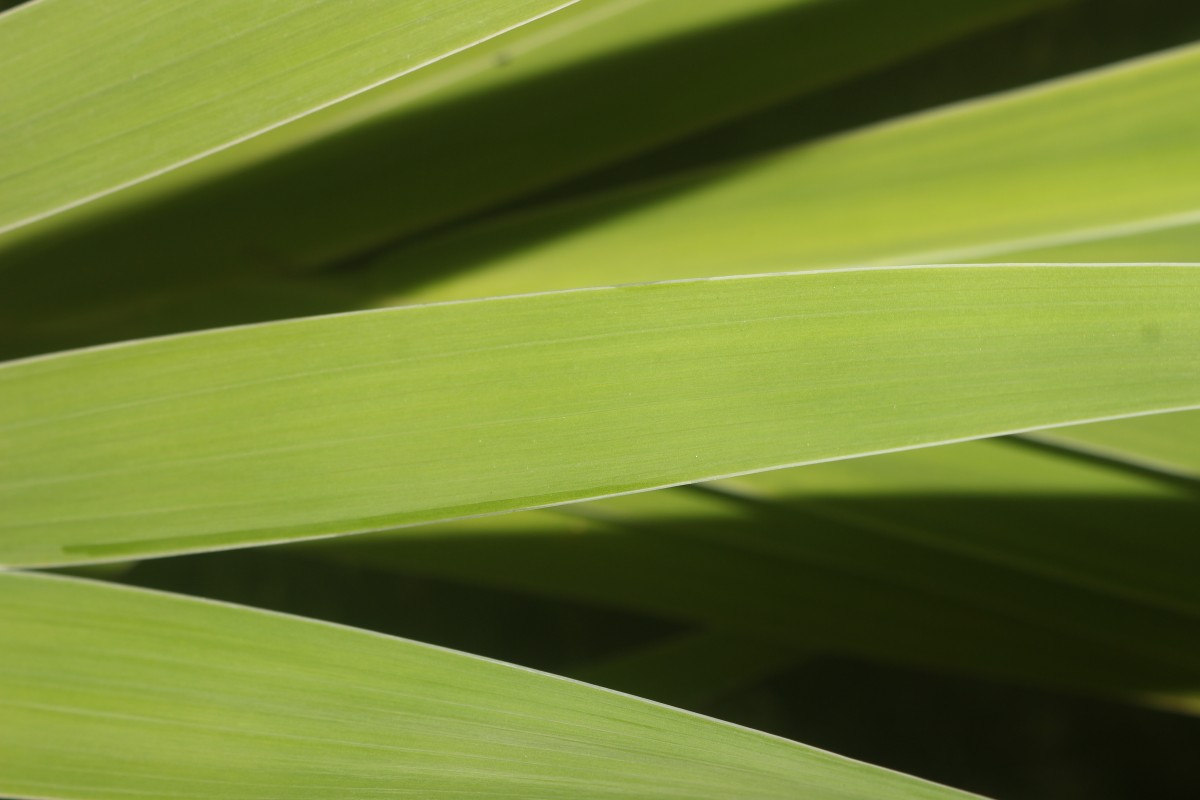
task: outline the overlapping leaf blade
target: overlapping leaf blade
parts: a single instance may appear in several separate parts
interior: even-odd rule
[[[617,607],[679,621],[727,628],[814,653],[851,655],[1137,701],[1171,702],[1175,706],[1200,710],[1200,602],[1192,567],[1200,553],[1194,525],[1200,505],[1194,490],[1001,439],[911,451],[744,476],[703,488],[683,488],[543,510],[296,545],[290,550],[309,557]]]
[[[121,338],[361,306],[369,301],[336,281],[323,281],[310,274],[410,235],[492,206],[787,96],[807,92],[953,37],[1035,9],[1051,0],[990,0],[966,5],[948,0],[925,0],[902,8],[882,0],[762,0],[733,4],[718,0],[588,0],[483,43],[405,78],[326,109],[88,208],[92,219],[65,219],[41,235],[0,241],[0,269],[7,270],[13,291],[0,301],[0,355],[21,355]],[[159,309],[171,298],[204,307],[198,319]],[[118,324],[126,318],[141,324],[133,329]]]
[[[14,229],[175,167],[407,73],[504,30],[572,3],[564,0],[521,0],[445,3],[416,0],[395,3],[355,2],[219,2],[155,7],[133,0],[96,5],[47,0],[7,14],[0,23],[0,70],[10,77],[0,89],[0,108],[5,109],[4,146],[0,154],[0,232]]]
[[[1200,158],[1192,145],[1200,131],[1200,111],[1188,99],[1200,88],[1200,47],[1190,47],[994,98],[950,107],[694,176],[552,206],[496,221],[397,253],[377,265],[382,286],[416,267],[427,284],[393,296],[394,301],[455,299],[613,283],[871,264],[917,264],[962,261],[1191,261],[1195,239],[1186,236],[1200,217]],[[1152,251],[1153,258],[1108,254],[1115,240],[1157,230],[1172,232],[1172,247]],[[1049,249],[1055,245],[1075,245],[1068,253]]]
[[[1200,49],[1192,46],[983,101],[964,104],[693,177],[587,199],[494,222],[385,257],[376,266],[373,281],[388,303],[451,299],[604,283],[810,267],[832,268],[863,263],[933,263],[960,260],[1007,262],[1193,261],[1200,241],[1200,160],[1192,144],[1200,134],[1200,111],[1185,99],[1200,91]],[[1200,470],[1200,415],[1176,415],[1169,419],[1108,425],[1096,431],[1056,433],[1062,441],[1096,445],[1130,458],[1197,475]]]
[[[0,793],[66,800],[152,795],[177,797],[310,798],[380,793],[458,798],[493,796],[534,798],[804,797],[846,800],[965,798],[962,794],[769,736],[570,681],[407,641],[264,612],[71,579],[12,573],[0,575],[0,703],[6,724],[0,727]]]
[[[1200,336],[1200,267],[1016,267],[867,270],[692,281],[438,305],[285,322],[166,338],[12,363],[0,368],[0,419],[5,455],[0,481],[0,563],[32,565],[108,560],[369,530],[585,499],[767,469],[1075,422],[1195,406],[1200,400],[1200,376],[1193,367]]]
[[[0,366],[0,503],[0,563],[54,564],[241,546],[545,505],[743,472],[1078,421],[1197,406],[1197,269],[1183,266],[1043,266],[779,276],[555,295],[300,322],[157,341]],[[429,528],[426,535],[370,538],[317,552],[499,583],[738,629],[731,641],[763,642],[764,665],[802,645],[1089,691],[1148,694],[1197,707],[1196,594],[1186,571],[1194,506],[1196,417],[1172,415],[1039,436],[1039,441],[1110,465],[1044,496],[1005,485],[1006,523],[987,525],[996,492],[970,492],[943,473],[963,464],[953,456],[928,460],[912,482],[870,469],[748,476],[709,487]],[[824,145],[765,165],[583,202],[402,252],[359,283],[323,280],[303,302],[361,304],[372,293],[384,303],[655,277],[913,260],[996,259],[1191,260],[1195,116],[1178,99],[1194,92],[1196,53],[1185,52],[1065,86]],[[16,792],[88,797],[237,783],[270,793],[387,790],[471,794],[500,782],[522,797],[735,791],[699,775],[659,739],[652,754],[620,740],[637,764],[615,781],[591,757],[621,737],[609,727],[599,744],[564,735],[570,762],[534,763],[521,745],[544,741],[545,729],[478,729],[458,711],[475,690],[524,721],[543,691],[522,694],[494,673],[448,687],[446,664],[429,662],[406,676],[421,688],[403,762],[378,760],[398,730],[377,701],[395,663],[357,640],[357,657],[312,637],[231,610],[74,583],[7,574],[0,587],[33,617],[0,616],[0,637],[16,644],[17,666],[0,667],[25,735],[0,738],[21,766]],[[821,759],[817,775],[768,757],[765,743],[750,767],[760,796],[791,795],[798,776],[812,796],[942,796],[936,791]],[[244,646],[256,681],[290,667],[276,707],[264,707],[265,689],[242,687],[226,662],[231,643]],[[367,676],[296,715],[297,703],[339,670],[367,669]],[[600,567],[626,565],[637,561],[631,593],[617,592]],[[550,559],[528,563],[518,540],[531,532],[551,545]],[[716,776],[736,760],[724,752],[694,757]],[[1097,514],[1093,528],[1054,527],[1079,511]],[[482,264],[495,273],[445,283],[453,271]],[[1122,522],[1149,511],[1155,524],[1147,536]],[[463,741],[463,723],[482,751],[442,748],[440,742]],[[262,295],[298,313],[267,276]],[[1124,469],[1150,476],[1135,488],[1117,479]],[[454,559],[455,536],[466,539],[473,557]],[[607,561],[578,560],[598,542]],[[463,768],[471,757],[507,767]],[[1122,102],[1148,113],[1114,115]],[[477,544],[497,529],[513,538]],[[297,238],[295,251],[326,257]],[[999,130],[1022,141],[1006,150]],[[503,558],[478,558],[499,543]]]

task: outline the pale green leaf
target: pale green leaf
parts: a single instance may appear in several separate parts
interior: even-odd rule
[[[1200,180],[1200,106],[1189,99],[1200,93],[1200,47],[1191,46],[1031,88],[911,117],[716,171],[566,204],[496,221],[390,255],[376,265],[373,281],[385,304],[462,298],[594,284],[811,267],[831,268],[868,263],[926,263],[952,261],[1191,261],[1200,250],[1200,203],[1194,188]],[[1200,476],[1200,415],[1178,415],[1168,420],[1110,424],[1096,432],[1062,432],[1061,440],[1116,448],[1127,456]],[[1152,323],[1143,332],[1150,340],[1158,334]]]
[[[834,800],[966,798],[960,793],[769,736],[579,683],[401,639],[243,608],[66,578],[10,573],[0,575],[0,706],[5,724],[0,727],[0,792],[21,797],[87,800],[136,796],[176,797],[315,798],[362,796],[558,798],[826,798]]]
[[[4,113],[0,154],[0,232],[10,230],[171,169],[410,72],[493,35],[570,4],[573,0],[460,0],[454,3],[423,0],[383,3],[366,0],[263,0],[253,3],[225,0],[152,6],[138,0],[108,0],[102,4],[43,0],[0,17],[0,100]]]
[[[39,565],[108,560],[364,531],[592,498],[780,467],[1051,426],[1199,405],[1200,268],[1185,266],[990,266],[842,271],[668,283],[425,306],[283,322],[118,345],[0,365],[0,428],[5,440],[0,472],[0,564]]]

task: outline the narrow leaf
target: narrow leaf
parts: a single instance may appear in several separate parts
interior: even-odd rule
[[[152,7],[138,0],[111,0],[102,4],[82,4],[61,0],[43,0],[0,17],[0,72],[9,77],[0,87],[0,108],[4,109],[0,155],[0,234],[183,164],[412,71],[502,31],[571,4],[572,0],[463,0],[453,3],[419,0],[401,2],[284,0],[249,3],[231,0]]]
[[[13,573],[0,575],[0,705],[6,722],[0,729],[0,792],[16,796],[75,800],[137,796],[219,798],[321,798],[387,794],[418,797],[607,798],[821,798],[851,800],[962,798],[966,795],[769,736],[574,682],[400,639],[247,609],[66,578]]]
[[[1083,454],[1108,459],[1116,463],[1123,463],[1135,469],[1145,469],[1190,482],[1200,488],[1200,413],[1188,412],[1163,416],[1134,419],[1080,426],[1040,435],[1040,439],[1073,448]]]
[[[1171,696],[1176,704],[1200,710],[1200,597],[1193,566],[1200,557],[1196,520],[1200,506],[1195,494],[1152,478],[995,439],[766,472],[701,487],[685,487],[534,511],[293,545],[288,551],[311,558],[600,604],[687,623],[721,627],[811,652],[856,656],[1136,701]]]
[[[586,499],[780,467],[1025,430],[1199,405],[1200,268],[1181,266],[993,266],[849,271],[679,282],[437,305],[310,319],[164,338],[0,365],[0,430],[5,438],[0,474],[0,564],[41,565],[109,560],[371,530]],[[1148,323],[1162,331],[1154,340],[1143,335]]]
[[[1200,214],[1194,187],[1200,178],[1200,156],[1193,144],[1200,135],[1200,106],[1188,100],[1200,92],[1200,46],[1192,46],[988,99],[952,106],[712,171],[526,212],[394,252],[376,264],[380,290],[398,285],[389,302],[456,299],[627,282],[871,264],[919,264],[964,261],[1193,261]],[[1137,255],[1108,255],[1114,240],[1158,230],[1173,232],[1174,247]],[[1086,251],[1046,252],[1050,246],[1086,244]]]
[[[10,291],[0,298],[0,358],[126,338],[312,313],[362,307],[370,300],[312,280],[311,273],[392,243],[396,239],[512,199],[788,96],[814,90],[905,55],[1058,0],[913,0],[902,7],[889,0],[590,0],[555,13],[395,81],[265,134],[88,207],[87,219],[57,219],[50,229],[0,243],[0,267],[8,272]],[[161,308],[169,298],[202,310],[199,320]],[[122,328],[112,320],[138,322],[141,328]],[[207,303],[199,293],[218,293],[220,300]]]

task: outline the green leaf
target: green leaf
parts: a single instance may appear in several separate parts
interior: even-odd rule
[[[960,261],[1192,261],[1200,218],[1194,187],[1200,179],[1200,106],[1189,101],[1200,92],[1200,45],[991,98],[957,105],[705,173],[526,212],[395,252],[376,264],[378,286],[411,287],[388,295],[387,303],[456,299],[629,282],[873,264],[919,264]],[[1109,251],[1114,241],[1153,231],[1171,232],[1174,246],[1147,256]],[[1050,246],[1086,244],[1087,249],[1047,253]]]
[[[1039,440],[1070,448],[1082,454],[1116,460],[1133,468],[1146,469],[1163,475],[1195,483],[1200,480],[1200,413],[1191,412],[1157,417],[1151,417],[1093,424],[1037,435]]]
[[[454,220],[789,96],[815,89],[970,31],[1019,15],[1054,0],[914,0],[902,7],[889,0],[654,0],[590,0],[541,19],[393,82],[99,202],[88,204],[86,219],[62,219],[42,234],[0,240],[0,259],[11,289],[0,302],[0,358],[144,335],[360,307],[370,299],[313,279],[310,273],[392,243],[397,238]],[[199,320],[161,308],[168,298],[204,307]],[[221,298],[209,304],[197,296],[198,287]],[[131,318],[141,326],[132,330],[118,324]]]
[[[1200,269],[1186,266],[991,266],[821,272],[635,286],[426,306],[292,321],[158,339],[0,365],[0,424],[6,456],[0,467],[0,564],[43,565],[119,559],[370,530],[580,500],[780,467],[1091,420],[1198,406],[1200,385],[1194,357],[1200,342]]]
[[[965,35],[886,67],[708,129],[694,136],[554,190],[554,197],[565,197],[609,187],[761,154],[942,105],[1001,92],[1200,40],[1200,18],[1188,0],[1138,0],[1138,14],[1130,13],[1129,0],[1083,0],[1079,2],[1053,3],[1025,16]]]
[[[72,579],[13,573],[0,575],[0,702],[6,723],[0,727],[0,793],[69,800],[143,795],[164,797],[319,798],[385,793],[443,797],[600,798],[606,797],[783,798],[963,798],[967,795],[755,732],[556,677],[377,634],[242,608]]]
[[[1200,156],[1193,144],[1200,135],[1200,107],[1189,99],[1200,92],[1200,47],[1191,46],[987,99],[952,106],[715,171],[546,208],[490,222],[382,258],[371,275],[383,305],[567,288],[583,285],[811,267],[832,268],[875,263],[932,263],[962,260],[1005,262],[1191,261],[1200,247],[1200,212],[1194,187],[1200,180]],[[1061,439],[1200,476],[1200,414],[1175,417],[1057,434]],[[1158,334],[1152,323],[1143,332],[1149,340]]]
[[[653,614],[672,621],[720,627],[814,653],[857,656],[1128,700],[1163,702],[1200,710],[1200,598],[1193,567],[1200,555],[1195,529],[1200,506],[1194,490],[1001,438],[748,475],[706,487],[687,487],[541,510],[294,545],[288,551],[321,560],[426,575]]]
[[[562,0],[466,0],[450,4],[426,0],[386,3],[352,0],[331,4],[317,0],[245,2],[222,0],[150,9],[139,0],[113,0],[102,5],[43,0],[0,18],[0,72],[9,77],[0,88],[0,105],[10,120],[0,152],[0,234],[189,162],[415,70],[502,31],[571,4]]]

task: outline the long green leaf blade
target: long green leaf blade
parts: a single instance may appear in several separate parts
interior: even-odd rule
[[[504,30],[571,4],[575,0],[463,0],[453,3],[424,0],[398,2],[293,0],[247,3],[236,0],[157,6],[138,0],[114,0],[99,5],[45,0],[0,18],[0,69],[8,78],[0,88],[0,108],[5,109],[0,152],[0,234],[178,166],[414,70]]]
[[[1199,339],[1200,268],[1185,266],[991,266],[825,272],[669,283],[446,304],[293,321],[159,339],[11,363],[0,368],[0,422],[5,454],[0,471],[0,564],[37,565],[118,559],[361,531],[573,501],[797,464],[1200,404]]]
[[[960,260],[1108,262],[1192,260],[1200,247],[1200,207],[1194,187],[1200,179],[1200,161],[1193,143],[1200,134],[1200,111],[1189,99],[1200,91],[1200,48],[1191,46],[1026,89],[951,107],[808,145],[721,171],[574,202],[484,224],[426,244],[400,250],[376,264],[374,280],[384,304],[453,299],[592,284],[772,270],[782,265],[827,268],[865,263],[928,263]],[[1056,433],[1062,440],[1116,450],[1132,458],[1200,476],[1200,415],[1175,415],[1169,420],[1112,423],[1098,429]]]
[[[1084,455],[1091,455],[1131,466],[1159,472],[1168,478],[1177,478],[1200,484],[1200,413],[1188,412],[1153,418],[1123,420],[1075,427],[1039,435],[1040,440],[1066,446]]]
[[[1193,46],[1035,87],[895,121],[718,170],[557,205],[499,219],[398,251],[376,264],[378,286],[400,285],[388,302],[447,300],[615,283],[870,264],[917,264],[972,261],[1020,262],[1191,261],[1196,239],[1187,236],[1147,255],[1107,255],[1114,242],[1152,229],[1200,231],[1196,184],[1200,177],[1200,156],[1193,144],[1200,135],[1200,107],[1190,101],[1200,90],[1200,46]],[[1067,243],[1095,245],[1067,253],[1045,252],[1048,246]]]
[[[752,731],[566,680],[400,639],[248,609],[65,578],[9,573],[0,576],[0,703],[5,723],[0,729],[0,794],[72,800],[142,796],[217,798],[317,798],[363,796],[562,798],[822,798],[848,800],[963,798],[967,795]]]
[[[1188,488],[1031,448],[1010,439],[993,439],[767,472],[697,487],[684,487],[553,508],[293,545],[288,552],[322,561],[428,576],[625,609],[685,623],[722,627],[815,653],[857,656],[1137,701],[1170,695],[1175,703],[1200,710],[1200,593],[1192,567],[1200,557],[1200,540],[1195,535],[1200,498]]]
[[[412,234],[528,193],[792,94],[808,92],[915,51],[1058,0],[918,0],[900,7],[890,0],[587,0],[421,70],[107,199],[0,240],[0,270],[7,271],[10,291],[0,298],[0,358],[205,327],[360,307],[370,300],[344,297],[347,287],[311,286],[313,272]],[[159,310],[169,297],[204,308],[201,320]],[[139,331],[105,323],[132,317],[143,324]],[[206,304],[197,294],[216,290],[223,300]],[[238,293],[255,293],[253,302],[229,300]],[[311,295],[310,304],[298,304],[297,291]],[[291,309],[273,313],[268,306],[289,304]]]

